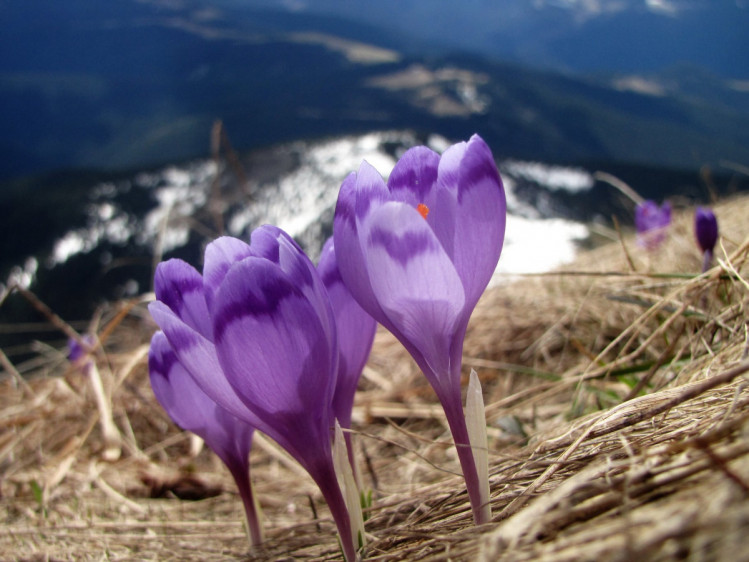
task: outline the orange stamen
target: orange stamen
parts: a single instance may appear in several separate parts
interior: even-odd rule
[[[429,208],[425,205],[421,203],[417,206],[418,213],[419,212],[424,219],[426,219],[429,212]]]

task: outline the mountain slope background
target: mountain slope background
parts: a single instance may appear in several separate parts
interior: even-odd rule
[[[604,72],[649,73],[661,71],[688,61],[726,78],[749,79],[749,38],[744,31],[749,24],[749,5],[746,1],[726,0],[472,0],[458,3],[447,0],[385,0],[378,2],[339,2],[334,0],[250,0],[250,5],[280,8],[299,14],[323,14],[344,16],[358,22],[365,22],[427,42],[436,51],[463,50],[533,66],[567,70],[577,73]],[[219,0],[219,5],[235,7],[248,5],[248,0]]]
[[[296,139],[356,133],[393,127],[435,132],[457,140],[479,131],[502,156],[557,162],[614,160],[694,169],[723,160],[749,162],[749,90],[735,74],[729,79],[696,60],[671,67],[657,75],[609,73],[592,76],[534,69],[500,60],[504,50],[475,47],[473,53],[454,54],[462,45],[446,40],[438,47],[426,33],[407,33],[383,21],[388,5],[402,26],[419,19],[418,3],[406,3],[396,12],[387,1],[351,14],[343,6],[333,16],[331,4],[295,5],[294,11],[276,2],[140,2],[115,0],[104,7],[77,0],[63,3],[41,0],[33,4],[0,4],[0,22],[6,30],[0,39],[0,104],[2,111],[0,178],[62,168],[130,169],[206,155],[211,122],[220,117],[227,125],[237,148],[248,149]],[[519,24],[510,28],[557,53],[564,52],[541,31],[554,27],[542,22],[555,12],[559,32],[574,24],[589,52],[606,52],[590,37],[592,26],[654,16],[688,34],[696,9],[677,17],[639,11],[605,12],[581,21],[581,9],[552,5],[534,9],[535,18],[515,16]],[[501,28],[498,9],[483,2],[467,2],[464,17],[482,10]],[[633,58],[636,49],[660,54],[641,37],[622,43]],[[746,10],[719,2],[710,14],[736,13],[744,17]],[[508,1],[500,14],[510,19],[521,8]],[[433,12],[438,20],[451,12],[435,6]],[[649,26],[630,22],[641,33]]]

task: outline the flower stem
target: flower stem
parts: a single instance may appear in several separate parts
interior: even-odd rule
[[[471,445],[468,430],[459,392],[455,393],[447,392],[440,397],[453,438],[465,480],[474,520],[477,525],[488,523],[490,519],[490,511],[485,507],[489,499],[483,497],[480,479]]]
[[[703,258],[702,273],[704,273],[710,269],[712,262],[713,256],[713,252],[710,250],[704,251]]]
[[[328,462],[317,467],[315,471],[309,471],[319,488],[330,510],[337,527],[340,541],[346,562],[353,562],[357,561],[356,547],[353,540],[350,519],[343,495],[339,486],[336,474],[334,469],[332,456],[328,456]]]
[[[226,463],[238,488],[239,494],[243,502],[247,524],[249,539],[251,546],[257,546],[263,542],[263,534],[260,522],[260,510],[255,497],[253,490],[249,472],[249,464],[241,463]]]

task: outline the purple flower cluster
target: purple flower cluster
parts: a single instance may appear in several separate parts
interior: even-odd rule
[[[318,484],[338,526],[346,558],[353,561],[355,554],[348,513],[334,472],[331,439],[335,416],[333,404],[340,363],[361,366],[360,354],[369,350],[374,333],[374,321],[360,323],[351,336],[358,339],[353,360],[341,362],[337,323],[331,299],[316,268],[299,247],[283,230],[267,225],[253,231],[249,245],[237,239],[222,236],[206,248],[202,275],[184,261],[171,260],[158,265],[155,280],[156,301],[148,308],[162,331],[154,334],[150,364],[154,389],[164,390],[159,399],[175,422],[195,432],[196,421],[180,410],[187,399],[202,405],[201,422],[213,417],[213,428],[205,440],[217,452],[231,450],[230,461],[236,465],[249,453],[250,429],[227,429],[233,417],[244,426],[262,431],[295,457]],[[191,376],[196,385],[158,384],[184,373]],[[351,405],[355,382],[347,381],[340,402]],[[194,396],[195,385],[204,396]],[[213,403],[223,410],[220,417]],[[245,440],[239,447],[234,440]],[[335,263],[325,267],[334,271]],[[346,372],[349,379],[359,378]],[[339,291],[336,298],[346,298]]]
[[[317,269],[290,236],[277,228],[265,225],[252,232],[250,245],[231,237],[218,238],[206,248],[202,275],[184,261],[172,260],[159,264],[155,279],[156,300],[148,308],[161,330],[153,336],[149,364],[153,389],[160,403],[178,425],[203,437],[229,468],[241,492],[253,537],[260,541],[249,480],[248,454],[254,428],[263,432],[289,452],[317,482],[337,524],[346,560],[355,560],[357,536],[335,473],[331,444],[335,422],[350,428],[354,393],[373,341],[377,320],[403,343],[429,380],[442,404],[457,448],[476,522],[488,519],[488,498],[481,487],[461,401],[461,369],[463,341],[471,314],[496,267],[504,240],[506,206],[504,190],[491,152],[483,140],[476,136],[449,148],[441,157],[425,147],[412,148],[399,160],[387,183],[366,161],[342,183],[335,214],[334,237],[325,246]],[[353,466],[353,451],[349,442],[348,455]]]

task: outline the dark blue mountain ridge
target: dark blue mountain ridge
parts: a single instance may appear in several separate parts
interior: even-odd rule
[[[470,0],[458,3],[451,0],[381,0],[377,2],[342,2],[335,0],[217,0],[218,5],[236,7],[260,6],[285,8],[296,13],[335,14],[404,33],[431,43],[435,49],[452,50],[459,49],[516,62],[578,73],[599,72],[658,72],[685,62],[699,65],[724,78],[749,79],[749,35],[745,31],[749,26],[749,4],[734,0],[599,0],[595,2],[572,0]]]
[[[358,133],[397,126],[462,139],[478,131],[506,156],[572,163],[589,159],[628,161],[689,168],[721,160],[749,161],[749,92],[730,88],[727,81],[707,71],[682,92],[695,71],[673,72],[665,78],[646,76],[644,93],[612,76],[585,77],[535,70],[474,54],[412,53],[413,40],[400,50],[396,33],[380,31],[370,23],[350,22],[343,17],[239,7],[228,2],[211,4],[196,0],[167,4],[114,0],[105,8],[79,0],[39,0],[33,19],[26,3],[0,5],[0,22],[9,32],[0,36],[0,104],[3,108],[0,147],[7,156],[0,164],[0,177],[61,168],[130,169],[206,155],[212,121],[223,118],[238,149],[247,149],[302,138]],[[361,37],[384,40],[364,50],[375,59],[361,61]]]

